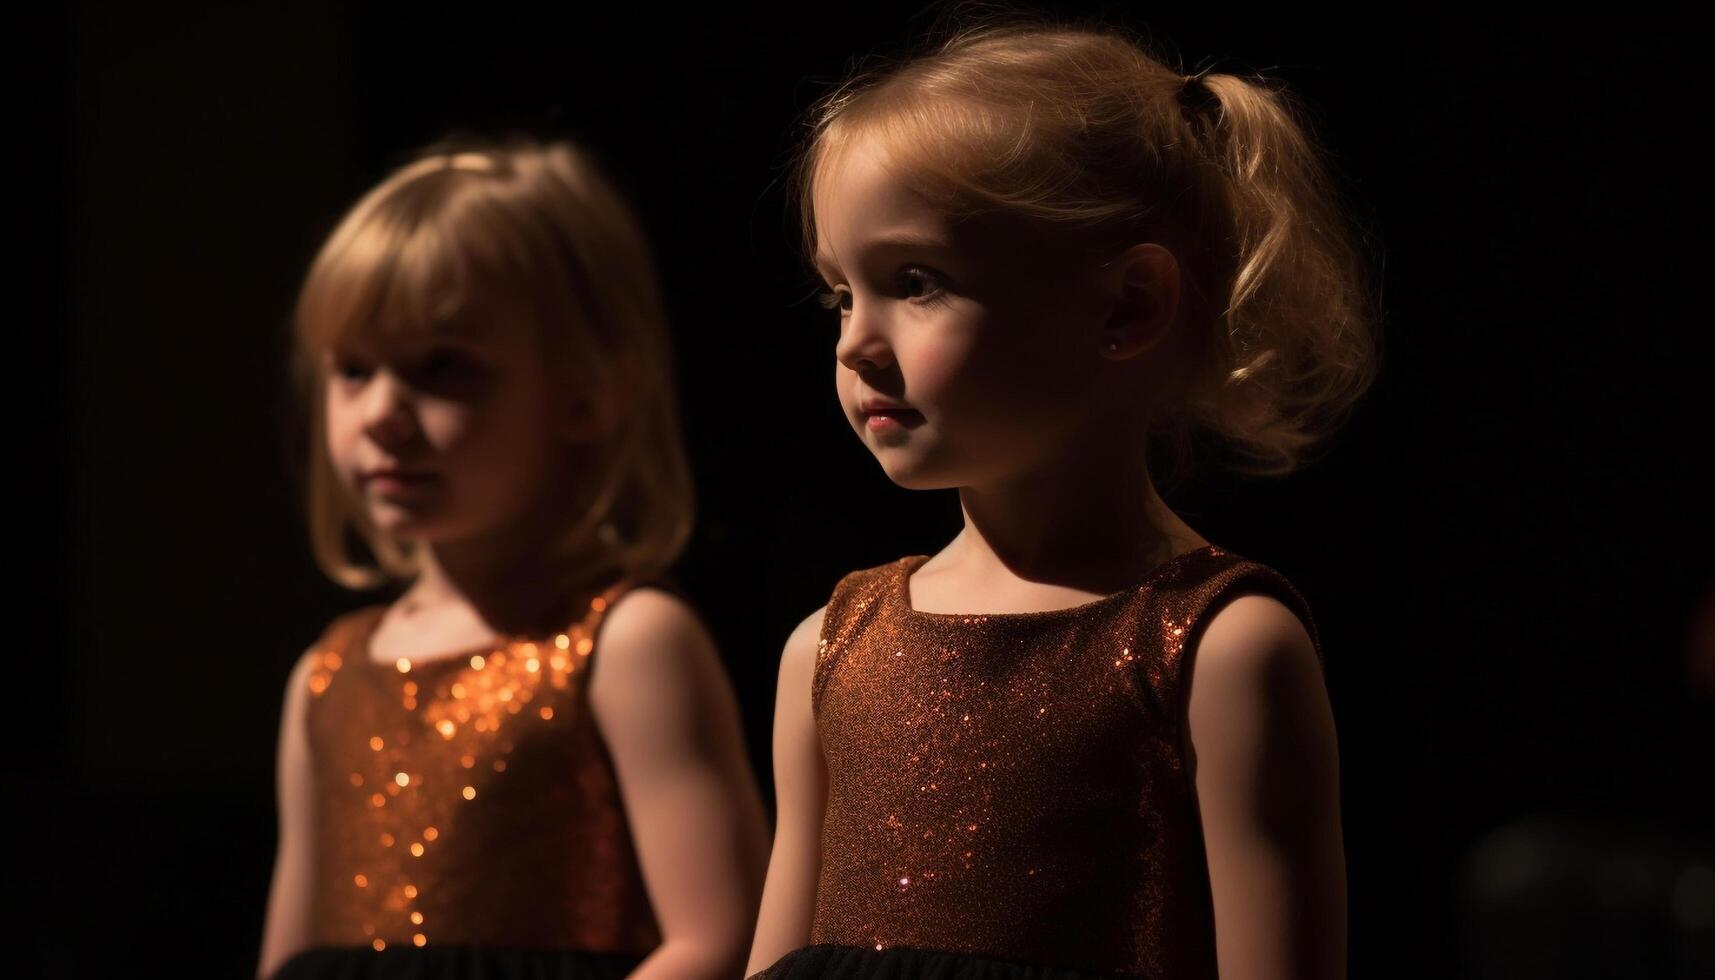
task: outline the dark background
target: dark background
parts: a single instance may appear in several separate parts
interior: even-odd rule
[[[894,50],[929,23],[910,3],[693,13],[629,3],[510,13],[464,5],[305,3],[286,6],[81,4],[13,38],[49,63],[17,95],[41,113],[17,203],[50,215],[17,289],[42,297],[46,331],[25,317],[12,336],[29,382],[13,384],[22,530],[48,543],[23,562],[6,797],[26,875],[6,877],[37,969],[108,975],[171,959],[188,975],[247,976],[254,968],[273,849],[272,751],[289,664],[334,613],[367,602],[320,579],[305,544],[287,436],[286,316],[309,257],[346,207],[417,147],[455,130],[572,135],[607,160],[654,236],[667,287],[702,516],[680,574],[724,649],[765,787],[775,663],[784,637],[846,571],[937,549],[959,526],[955,495],[894,488],[840,419],[831,381],[834,321],[813,302],[780,182],[801,111],[861,52]],[[1206,475],[1173,500],[1205,537],[1283,570],[1308,595],[1322,630],[1341,741],[1354,977],[1683,975],[1715,913],[1708,790],[1715,707],[1690,670],[1696,623],[1715,620],[1704,483],[1709,387],[1692,189],[1705,160],[1689,150],[1703,100],[1685,27],[1619,12],[1595,24],[1243,14],[1213,6],[1059,5],[1171,38],[1189,66],[1265,70],[1314,106],[1319,134],[1386,247],[1386,362],[1377,388],[1323,464],[1279,482]]]

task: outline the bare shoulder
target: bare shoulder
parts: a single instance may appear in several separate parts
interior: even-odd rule
[[[323,651],[319,645],[315,645],[306,649],[297,656],[288,676],[288,691],[299,689],[305,685],[311,672],[321,666]]]
[[[340,669],[343,660],[349,660],[353,653],[348,649],[353,635],[366,629],[370,621],[384,613],[385,606],[369,606],[337,615],[323,629],[317,638],[296,659],[289,673],[285,693],[288,710],[307,699],[312,678],[318,670],[327,669],[331,672]]]
[[[706,631],[696,610],[682,598],[665,589],[649,586],[641,586],[629,590],[616,599],[606,613],[601,627],[599,640],[604,646],[627,645],[703,635]]]
[[[627,591],[608,609],[597,633],[595,683],[611,687],[615,681],[660,682],[672,675],[693,674],[718,662],[715,644],[694,608],[680,597],[663,589],[645,586]]]
[[[1283,681],[1293,676],[1320,676],[1321,670],[1314,644],[1302,620],[1280,600],[1264,594],[1244,594],[1229,601],[1214,614],[1201,635],[1193,662],[1196,679],[1259,683]]]
[[[1330,785],[1337,767],[1336,738],[1329,699],[1316,649],[1304,623],[1283,602],[1265,595],[1249,594],[1237,597],[1215,613],[1207,625],[1190,665],[1188,701],[1188,761],[1198,778],[1199,793],[1210,792],[1218,782],[1244,787],[1243,795],[1269,791],[1282,800],[1301,798],[1315,786]]]
[[[812,700],[811,689],[819,653],[822,628],[826,609],[825,605],[809,615],[792,630],[784,644],[779,665],[776,696],[777,710],[800,704],[802,713],[807,714]]]
[[[782,654],[782,672],[802,670],[813,666],[817,655],[826,609],[824,605],[812,613],[799,623],[788,636]]]
[[[307,698],[311,675],[323,665],[323,648],[318,644],[303,651],[296,659],[288,674],[284,691],[284,713],[289,721],[291,716],[300,713]]]

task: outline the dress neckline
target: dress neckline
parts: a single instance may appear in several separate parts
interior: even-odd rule
[[[498,635],[487,643],[427,658],[396,658],[390,662],[374,659],[371,650],[372,638],[390,606],[383,604],[375,605],[355,633],[347,651],[347,657],[377,670],[396,671],[401,660],[406,662],[410,671],[434,669],[446,664],[459,663],[469,665],[472,658],[509,650],[512,646],[529,643],[542,647],[559,648],[559,637],[566,637],[568,646],[577,642],[577,633],[606,611],[631,583],[623,581],[601,591],[584,609],[583,615],[553,634],[543,637],[520,634],[512,635]]]
[[[389,607],[385,605],[376,605],[354,638],[349,656],[367,667],[377,670],[395,671],[402,660],[407,663],[410,671],[433,669],[447,663],[461,663],[468,666],[471,659],[478,656],[486,657],[497,651],[503,650],[522,638],[509,636],[497,636],[488,643],[444,654],[439,653],[429,658],[396,658],[387,662],[374,658],[371,649],[372,639]]]
[[[909,580],[912,574],[932,557],[927,555],[908,556],[897,561],[893,581],[893,596],[906,616],[917,619],[943,621],[990,621],[1013,622],[1045,621],[1088,613],[1132,596],[1155,582],[1172,569],[1197,556],[1216,556],[1225,553],[1217,545],[1208,544],[1171,556],[1154,566],[1136,583],[1121,590],[1077,605],[1055,609],[1012,612],[962,612],[954,613],[919,611],[913,607],[910,596]]]

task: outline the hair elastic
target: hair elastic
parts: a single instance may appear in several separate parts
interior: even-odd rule
[[[1205,70],[1194,74],[1185,76],[1176,92],[1176,99],[1188,119],[1218,112],[1220,105],[1219,96],[1207,85],[1205,80],[1209,72]]]

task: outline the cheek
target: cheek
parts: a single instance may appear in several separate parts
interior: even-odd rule
[[[1038,411],[1044,394],[1042,384],[1047,371],[1040,351],[1007,343],[1005,339],[987,331],[981,336],[942,336],[923,341],[912,353],[914,368],[911,379],[921,395],[946,412],[948,423],[982,426],[1017,425],[1013,417]]]
[[[362,431],[357,412],[348,400],[330,389],[323,397],[322,428],[328,454],[337,469],[343,472],[352,468],[355,446]]]
[[[1078,333],[1072,323],[1044,314],[1039,316],[1025,316],[996,326],[992,333],[993,342],[985,348],[983,370],[993,383],[1006,389],[1008,403],[1018,408],[1028,408],[1031,412],[1057,414],[1086,402],[1100,362],[1093,348],[1087,349],[1078,342]]]
[[[461,484],[509,501],[532,492],[530,488],[543,477],[548,457],[561,447],[552,430],[553,415],[549,407],[530,392],[512,388],[479,405],[448,403],[423,407],[419,419],[425,439],[458,471]]]
[[[1087,414],[1092,373],[1062,344],[1044,342],[1040,335],[996,330],[985,334],[981,344],[970,346],[944,342],[924,351],[923,376],[926,384],[940,388],[935,403],[944,410],[939,428],[974,458],[1037,457],[1064,442]],[[1024,327],[1040,330],[1040,323]]]
[[[437,452],[447,455],[456,455],[480,448],[485,441],[482,437],[482,412],[468,406],[447,402],[425,401],[418,405],[416,421],[423,437]]]
[[[979,346],[972,335],[950,331],[942,333],[925,333],[900,345],[897,355],[907,374],[906,398],[920,400],[931,405],[948,407],[967,400],[982,398],[987,385],[986,372]]]

